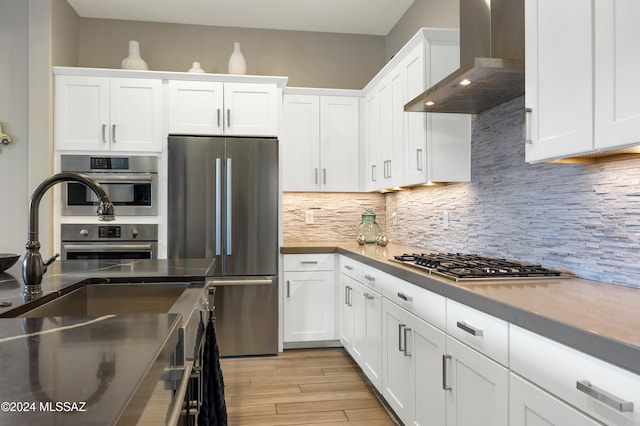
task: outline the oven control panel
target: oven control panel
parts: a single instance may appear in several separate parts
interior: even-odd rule
[[[119,226],[99,226],[98,229],[98,234],[99,238],[113,238],[120,239],[121,237],[121,227]],[[137,236],[137,231],[136,234]]]

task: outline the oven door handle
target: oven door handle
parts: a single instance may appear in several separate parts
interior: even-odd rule
[[[84,173],[88,176],[100,183],[117,183],[140,182],[145,182],[152,183],[152,181],[156,175],[149,173],[143,173],[132,175],[125,174],[111,175],[94,174],[90,173]]]
[[[152,250],[152,244],[63,244],[63,249],[68,250],[84,250],[88,249],[109,250]]]

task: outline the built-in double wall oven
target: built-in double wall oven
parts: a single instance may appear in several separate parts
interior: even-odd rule
[[[61,155],[61,171],[82,173],[96,180],[106,191],[116,210],[116,216],[154,216],[158,214],[157,198],[158,178],[158,158],[154,156],[104,156],[82,155]],[[62,208],[61,215],[66,216],[90,216],[95,214],[98,201],[95,194],[83,184],[78,182],[64,182],[62,193]]]
[[[115,208],[116,222],[99,222],[87,221],[87,217],[95,218],[98,201],[94,193],[81,182],[66,182],[62,183],[61,202],[61,214],[63,218],[60,229],[61,256],[63,260],[153,259],[158,257],[158,223],[140,223],[140,217],[146,217],[142,221],[157,222],[152,218],[158,216],[158,156],[100,155],[61,155],[60,160],[61,171],[82,173],[94,179],[104,188]]]

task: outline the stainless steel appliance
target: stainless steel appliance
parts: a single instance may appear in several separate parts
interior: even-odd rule
[[[276,354],[278,349],[278,203],[279,195],[278,172],[278,139],[265,138],[170,136],[168,142],[168,257],[216,257],[216,268],[210,283],[216,288],[215,299],[216,332],[221,356]]]
[[[540,265],[503,259],[486,257],[473,254],[449,253],[433,252],[435,253],[405,254],[399,255],[390,260],[400,263],[406,264],[429,273],[457,281],[492,280],[500,280],[509,279],[513,280],[528,279],[570,278],[567,274],[558,271],[545,268]]]
[[[66,172],[76,172],[84,174],[96,180],[105,190],[115,208],[117,216],[145,215],[152,216],[157,215],[158,160],[156,156],[102,156],[80,155],[61,155],[61,171]],[[81,183],[75,182],[64,182],[62,193],[62,216],[94,215],[98,201],[94,193]]]
[[[152,259],[157,257],[158,235],[158,224],[153,224],[61,224],[61,258],[64,260],[85,259]]]

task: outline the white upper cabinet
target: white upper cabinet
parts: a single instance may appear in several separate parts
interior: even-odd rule
[[[635,76],[640,65],[637,43],[640,38],[640,3],[633,0],[610,0],[596,1],[566,0],[559,1],[543,0],[525,0],[526,36],[526,97],[527,118],[526,129],[526,161],[531,162],[558,159],[626,147],[640,143],[640,83]],[[569,31],[566,23],[571,23]]]
[[[55,80],[54,111],[55,128],[54,133],[56,150],[120,151],[160,151],[162,143],[161,138],[161,79],[127,78],[83,75],[56,75]]]
[[[459,36],[457,30],[439,29],[421,29],[365,88],[363,150],[365,150],[366,166],[363,176],[365,189],[369,191],[434,182],[468,181],[470,177],[470,160],[471,116],[460,114],[404,113],[404,104],[459,67]]]
[[[286,93],[283,98],[283,123],[282,144],[283,166],[283,190],[288,191],[317,191],[352,192],[360,190],[359,181],[359,100],[357,96],[322,95],[310,94],[307,89],[300,94],[294,92]]]
[[[271,84],[206,81],[169,80],[169,133],[176,134],[252,136],[277,136],[278,124],[278,92],[276,84]]]

